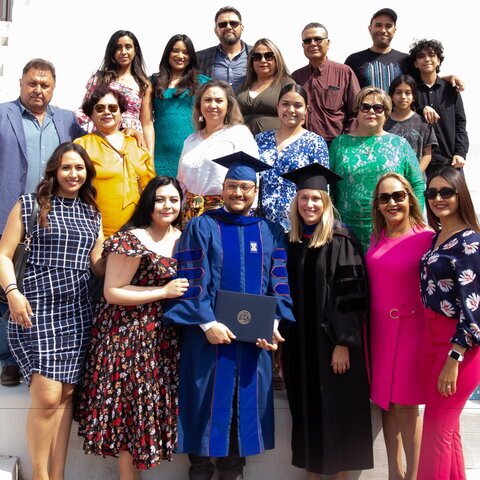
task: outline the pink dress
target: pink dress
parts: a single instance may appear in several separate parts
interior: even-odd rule
[[[434,232],[426,229],[414,228],[399,238],[381,238],[376,246],[374,239],[366,257],[366,263],[370,286],[370,301],[371,383],[371,399],[382,408],[388,410],[390,402],[407,405],[416,405],[425,403],[425,386],[418,380],[421,364],[424,327],[425,323],[423,306],[421,301],[419,263],[423,254],[430,248]]]

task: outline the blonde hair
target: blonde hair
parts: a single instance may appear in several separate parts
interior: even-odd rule
[[[423,218],[420,205],[408,180],[400,174],[392,172],[389,172],[380,177],[373,192],[372,217],[372,231],[376,244],[378,243],[381,238],[382,231],[386,228],[386,222],[384,217],[379,210],[379,201],[378,197],[379,193],[379,188],[382,182],[388,178],[392,178],[400,182],[408,195],[408,201],[410,202],[409,217],[410,226],[425,227],[427,226]]]
[[[392,111],[392,101],[388,94],[383,90],[372,86],[368,86],[363,88],[359,91],[355,97],[353,107],[353,111],[356,117],[359,113],[361,104],[364,103],[365,98],[370,95],[375,95],[379,97],[381,101],[384,106],[384,110],[385,118],[389,117]]]
[[[318,248],[323,246],[332,241],[335,228],[341,228],[338,221],[339,215],[333,204],[329,195],[325,190],[318,190],[322,199],[323,205],[323,212],[320,221],[317,225],[311,238],[308,247],[311,248]],[[289,241],[293,243],[301,243],[303,234],[303,220],[298,211],[298,200],[299,190],[294,198],[291,206],[290,215],[291,228],[289,234]]]

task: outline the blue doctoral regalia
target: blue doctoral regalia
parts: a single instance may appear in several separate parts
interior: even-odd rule
[[[238,438],[239,456],[247,456],[257,454],[274,447],[274,426],[271,353],[259,348],[254,344],[234,341],[230,344],[213,345],[209,343],[204,332],[198,325],[215,320],[214,312],[216,293],[219,289],[256,294],[277,296],[277,318],[294,322],[287,278],[285,239],[281,228],[265,219],[232,214],[222,209],[207,212],[189,221],[177,246],[178,276],[188,278],[190,285],[188,291],[181,298],[167,302],[163,322],[184,325],[181,350],[178,453],[191,453],[203,456],[223,457],[229,455],[230,427],[233,413],[232,402],[237,388]]]

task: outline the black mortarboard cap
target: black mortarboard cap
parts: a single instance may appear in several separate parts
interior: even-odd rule
[[[273,167],[242,151],[240,151],[212,160],[217,163],[229,169],[224,179],[228,179],[244,181],[252,181],[256,183],[256,173],[273,168]]]
[[[312,163],[304,167],[282,174],[281,177],[282,177],[296,184],[297,190],[308,189],[314,189],[328,191],[328,184],[331,184],[343,178],[328,168],[318,163]]]

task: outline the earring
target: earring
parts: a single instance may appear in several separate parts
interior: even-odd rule
[[[204,122],[204,119],[202,115],[200,115],[198,119],[200,123],[201,122]]]

